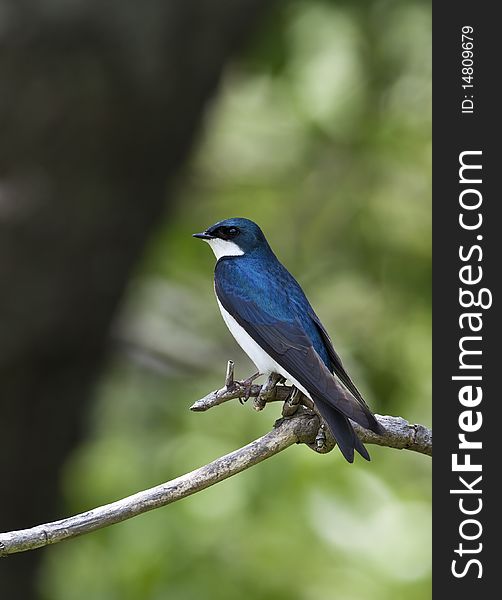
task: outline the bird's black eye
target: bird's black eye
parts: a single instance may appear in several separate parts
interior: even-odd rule
[[[234,226],[230,226],[232,227],[219,227],[217,231],[217,236],[224,240],[227,240],[235,238],[240,232],[238,228]]]
[[[240,231],[237,227],[233,226],[227,227],[229,226],[221,226],[212,231],[213,236],[219,238],[223,240],[229,240],[234,238],[239,235]]]

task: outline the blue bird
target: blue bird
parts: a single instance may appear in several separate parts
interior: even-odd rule
[[[368,452],[354,431],[349,418],[376,433],[382,433],[380,426],[344,368],[326,331],[298,283],[276,257],[258,225],[245,218],[231,218],[217,223],[206,230],[193,236],[209,243],[217,259],[214,276],[216,298],[225,323],[236,340],[256,366],[260,374],[277,373],[286,379],[313,401],[315,407],[332,432],[340,450],[348,462],[354,462],[354,450],[370,461]]]

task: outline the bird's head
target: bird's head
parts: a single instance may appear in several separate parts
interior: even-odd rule
[[[259,226],[251,220],[243,218],[231,218],[219,222],[213,225],[201,233],[192,234],[195,237],[204,240],[210,245],[217,259],[227,256],[239,256],[244,254],[248,254],[256,250],[269,248],[268,244]]]

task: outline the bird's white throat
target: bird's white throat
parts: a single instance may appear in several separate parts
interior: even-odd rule
[[[236,243],[229,240],[225,240],[218,238],[204,240],[211,246],[217,260],[223,257],[228,256],[239,256],[244,254],[243,250],[239,247]]]

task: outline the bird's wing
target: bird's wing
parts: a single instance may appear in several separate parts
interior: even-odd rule
[[[345,369],[339,356],[336,352],[334,348],[329,335],[316,314],[311,310],[308,314],[316,326],[323,341],[325,347],[327,351],[335,374],[356,399],[359,402],[365,407],[369,409],[361,394]]]
[[[313,347],[310,339],[296,319],[284,320],[260,308],[254,301],[239,294],[234,286],[226,285],[221,278],[215,277],[215,289],[219,300],[225,309],[252,338],[259,345],[288,373],[307,389],[314,399],[325,403],[366,428],[373,429],[378,428],[378,424],[366,405],[359,402],[346,387],[342,386],[328,369]]]

